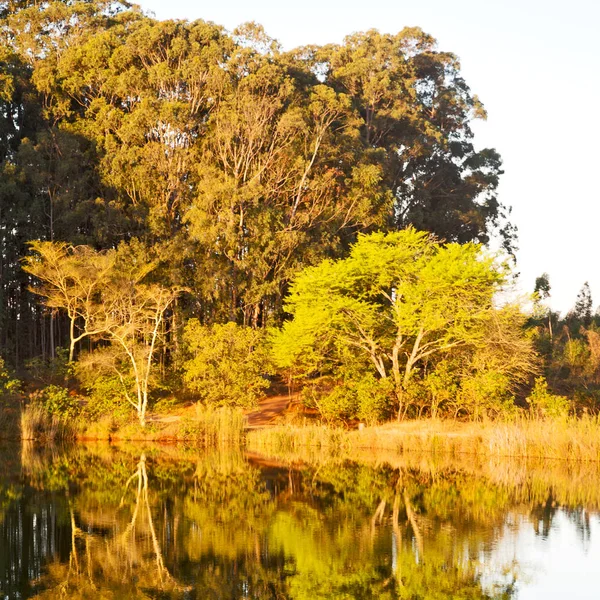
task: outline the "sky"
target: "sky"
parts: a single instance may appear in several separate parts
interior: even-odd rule
[[[496,147],[504,160],[504,171],[499,190],[499,201],[512,207],[511,220],[519,230],[518,270],[522,292],[532,292],[536,277],[547,271],[552,288],[550,302],[553,309],[565,313],[572,307],[583,282],[589,281],[595,305],[600,305],[600,268],[596,264],[600,242],[600,166],[600,150],[600,0],[348,0],[305,0],[296,3],[277,0],[232,0],[205,2],[189,0],[138,0],[142,7],[160,19],[202,19],[220,24],[231,30],[243,22],[254,21],[263,25],[267,33],[288,49],[307,44],[339,43],[350,33],[375,28],[382,32],[396,33],[406,26],[418,26],[438,40],[439,50],[454,52],[460,59],[463,77],[487,108],[488,120],[474,125],[476,147]]]

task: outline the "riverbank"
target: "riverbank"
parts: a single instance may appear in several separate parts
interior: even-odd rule
[[[600,461],[600,421],[596,416],[567,420],[521,420],[511,423],[498,422],[470,423],[425,419],[350,430],[319,424],[283,425],[249,431],[246,437],[247,448],[252,451],[269,453],[292,452],[304,447],[333,451],[370,450],[383,450],[398,453],[417,452],[527,458],[584,461]]]
[[[206,408],[196,405],[172,410],[159,415],[152,415],[143,428],[136,419],[120,420],[107,416],[91,422],[81,418],[72,419],[50,415],[38,406],[29,405],[20,412],[20,419],[12,415],[13,426],[9,428],[0,427],[0,438],[48,442],[77,441],[136,442],[183,443],[193,446],[213,447],[218,446],[244,446],[246,418],[241,410],[225,408]]]
[[[600,462],[600,418],[589,416],[579,418],[536,420],[522,418],[513,422],[489,421],[479,423],[429,419],[413,420],[357,429],[324,424],[295,414],[294,421],[285,424],[285,412],[279,415],[279,421],[265,418],[262,425],[256,425],[256,410],[251,420],[239,409],[205,408],[195,405],[177,408],[152,417],[143,429],[137,421],[118,422],[107,417],[91,423],[80,419],[60,419],[50,416],[30,405],[21,412],[14,410],[0,418],[0,438],[17,438],[50,442],[59,440],[100,441],[135,441],[165,443],[181,443],[193,446],[245,446],[249,451],[267,454],[292,453],[304,448],[331,453],[365,451],[384,451],[397,454],[415,452],[454,455],[468,455]]]

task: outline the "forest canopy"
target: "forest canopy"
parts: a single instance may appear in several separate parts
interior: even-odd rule
[[[15,363],[65,344],[68,330],[27,291],[33,280],[20,268],[30,240],[58,241],[106,250],[135,239],[153,250],[161,264],[155,275],[166,285],[186,286],[190,291],[175,309],[206,324],[230,321],[257,327],[281,322],[283,301],[290,278],[302,268],[326,259],[343,257],[359,232],[396,230],[410,224],[448,241],[485,243],[497,232],[508,249],[515,241],[506,210],[495,197],[502,162],[495,150],[475,150],[471,126],[474,119],[486,117],[483,107],[462,78],[457,57],[438,49],[435,39],[415,27],[391,35],[371,31],[350,35],[341,45],[309,46],[286,52],[256,24],[246,24],[231,32],[210,22],[157,21],[127,3],[89,1],[5,2],[0,4],[0,238],[2,250],[0,334],[5,355]]]
[[[324,377],[350,389],[346,418],[376,419],[425,407],[414,398],[428,397],[427,412],[435,415],[449,389],[470,397],[462,382],[467,375],[499,402],[510,401],[515,388],[533,371],[530,343],[520,337],[524,320],[518,308],[495,310],[492,299],[508,275],[483,249],[494,237],[510,255],[516,239],[507,208],[496,198],[502,163],[495,149],[476,149],[471,124],[487,114],[462,77],[458,57],[439,48],[434,37],[413,26],[391,35],[373,30],[351,34],[342,43],[285,50],[255,22],[230,31],[206,21],[157,21],[126,1],[0,1],[0,350],[7,364],[20,371],[64,370],[104,405],[119,385],[143,426],[152,391],[182,386],[217,404],[251,405],[270,384],[273,371],[314,390]],[[523,363],[506,362],[507,348],[486,354],[482,340],[504,339],[519,345]],[[319,343],[310,319],[327,317],[334,345]],[[478,416],[478,394],[463,401],[462,411]],[[310,308],[309,295],[327,303]],[[311,338],[301,354],[295,346]]]

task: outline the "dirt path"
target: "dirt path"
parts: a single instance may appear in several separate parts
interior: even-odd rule
[[[259,408],[251,412],[247,413],[247,426],[252,428],[257,427],[262,427],[271,425],[280,417],[282,417],[286,410],[290,401],[290,397],[286,394],[267,398],[259,402]]]
[[[290,402],[290,397],[286,394],[266,398],[260,401],[257,409],[247,413],[247,427],[252,428],[259,428],[275,424],[276,421],[285,414]],[[153,414],[148,416],[148,422],[161,423],[165,424],[179,422],[184,417],[194,420],[196,413],[194,404],[181,409],[176,414]]]

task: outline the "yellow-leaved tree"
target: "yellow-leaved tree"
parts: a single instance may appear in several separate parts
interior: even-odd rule
[[[498,352],[507,344],[521,355],[521,359],[512,363],[512,372],[506,376],[507,392],[513,380],[532,370],[534,357],[531,345],[525,338],[518,318],[498,318],[506,309],[495,307],[494,298],[508,279],[508,267],[496,256],[488,253],[478,244],[443,244],[427,233],[408,228],[401,231],[360,236],[347,258],[336,261],[327,260],[300,273],[293,282],[285,309],[292,317],[274,337],[273,346],[276,364],[305,381],[318,375],[330,374],[337,385],[345,381],[368,378],[390,383],[396,415],[401,419],[408,407],[407,396],[414,379],[422,380],[441,359],[459,355],[466,362],[486,345],[492,326],[501,327],[503,332],[497,345]]]
[[[32,291],[41,296],[48,307],[66,312],[70,321],[70,343],[69,360],[73,361],[77,343],[88,337],[101,343],[96,353],[92,352],[88,358],[88,364],[111,370],[117,374],[122,384],[124,398],[135,408],[141,427],[145,426],[147,413],[153,363],[157,349],[163,343],[165,315],[181,290],[165,287],[149,279],[158,264],[144,256],[143,248],[135,243],[121,244],[117,250],[98,251],[86,246],[73,247],[62,242],[37,242],[31,244],[33,253],[26,259],[24,269],[40,283],[31,287]]]

